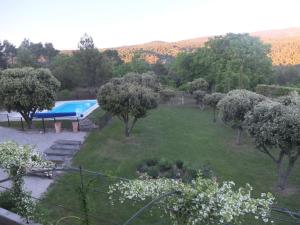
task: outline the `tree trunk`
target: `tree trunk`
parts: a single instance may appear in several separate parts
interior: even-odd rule
[[[241,144],[241,139],[242,129],[243,128],[239,127],[238,126],[237,131],[236,144],[239,145]]]
[[[125,136],[128,137],[130,136],[129,126],[128,121],[129,120],[125,121],[124,120],[125,126]]]
[[[21,114],[27,125],[28,129],[32,129],[32,118],[30,117],[30,113],[22,112],[18,112]]]
[[[283,160],[278,161],[277,167],[278,173],[278,180],[277,187],[278,191],[284,191],[287,186],[288,181],[288,177],[289,177],[291,173],[295,163],[299,155],[299,151],[295,156],[289,156],[288,166],[287,166],[286,170],[284,169]]]
[[[213,121],[215,124],[216,120],[216,110],[217,109],[213,108]]]

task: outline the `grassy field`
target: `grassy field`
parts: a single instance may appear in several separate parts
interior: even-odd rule
[[[274,191],[276,180],[275,166],[269,158],[255,149],[250,138],[244,137],[242,146],[234,145],[234,133],[232,129],[221,124],[212,122],[212,115],[210,111],[203,111],[190,107],[161,107],[149,113],[148,117],[138,122],[132,136],[128,139],[124,138],[122,123],[116,119],[100,132],[94,132],[89,135],[82,149],[75,157],[73,166],[81,166],[86,169],[103,172],[114,175],[130,178],[137,177],[136,167],[143,159],[152,158],[164,158],[174,160],[182,159],[186,165],[198,168],[205,164],[210,164],[220,180],[232,180],[239,185],[250,183],[254,188],[256,194],[260,192]],[[106,193],[108,185],[118,180],[97,177],[91,185],[92,189],[88,195],[93,224],[122,224],[142,205],[129,202],[121,205],[119,204],[111,205]],[[79,174],[65,174],[51,188],[41,205],[47,207],[50,211],[49,218],[53,221],[65,216],[80,216],[77,211],[79,203],[78,194]],[[300,181],[299,171],[300,166],[299,160],[289,181],[289,190],[286,194],[276,195],[278,205],[294,209],[300,209],[300,195],[299,191]],[[142,225],[153,224],[170,224],[166,218],[159,217],[159,213],[155,210],[144,214],[133,223]],[[75,224],[75,220],[69,219],[60,224]],[[53,205],[64,205],[72,209],[70,211]],[[85,184],[94,177],[84,175]],[[244,224],[259,224],[258,221],[249,220]]]

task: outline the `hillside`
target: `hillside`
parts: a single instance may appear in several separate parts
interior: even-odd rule
[[[202,46],[210,37],[201,37],[197,38],[191,39],[174,42],[167,42],[157,41],[141,44],[129,46],[124,46],[115,48],[119,53],[122,59],[126,62],[130,61],[135,52],[140,52],[143,58],[147,60],[150,63],[154,63],[158,61],[164,62],[169,59],[175,56],[180,52],[191,51]],[[263,42],[271,44],[272,48],[271,53],[272,60],[274,65],[291,65],[300,64],[300,28],[288,28],[290,29],[270,30],[251,33],[251,35],[261,38]]]

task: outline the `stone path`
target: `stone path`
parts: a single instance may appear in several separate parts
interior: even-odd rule
[[[76,133],[65,131],[57,134],[53,132],[41,133],[37,131],[26,131],[26,132],[9,128],[0,127],[0,143],[4,142],[9,140],[14,141],[20,144],[29,144],[34,145],[37,150],[41,152],[46,153],[54,144],[54,148],[58,149],[61,140],[74,141],[80,141],[82,144],[84,140],[87,133],[85,132],[80,132]],[[39,197],[46,191],[49,186],[53,181],[53,179],[34,176],[30,176],[25,178],[25,188],[29,191],[31,191],[34,197]],[[0,173],[0,179],[3,179],[7,177],[7,175],[1,168]],[[10,182],[0,183],[0,186],[10,187]],[[0,187],[0,191],[4,190]]]
[[[80,149],[82,143],[81,141],[67,140],[58,140],[54,142],[54,143],[51,147],[44,152],[46,156],[46,159],[55,163],[57,167],[61,167],[70,165],[70,162],[72,158]]]

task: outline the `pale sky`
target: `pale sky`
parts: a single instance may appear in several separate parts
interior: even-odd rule
[[[24,38],[28,38],[33,42],[52,42],[57,49],[76,49],[79,39],[85,32],[92,36],[97,47],[104,48],[143,43],[156,40],[167,41],[176,41],[204,36],[222,34],[230,32],[247,32],[294,27],[300,27],[300,0],[0,0],[0,41],[6,39],[18,46]]]

